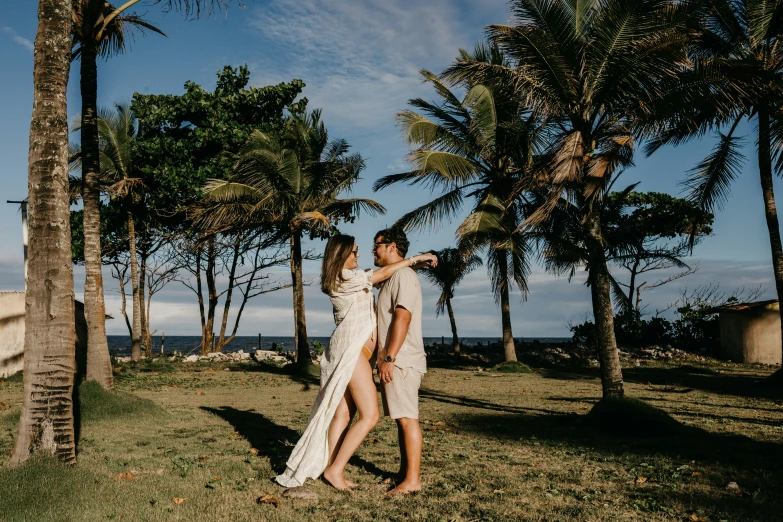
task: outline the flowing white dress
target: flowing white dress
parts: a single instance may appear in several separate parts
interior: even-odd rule
[[[333,307],[336,326],[321,361],[320,390],[316,398],[306,427],[287,462],[287,469],[274,480],[286,487],[300,486],[309,478],[318,478],[325,470],[329,462],[328,429],[349,382],[365,342],[374,332],[376,324],[371,278],[372,270],[342,270],[342,276],[344,280],[330,297]]]

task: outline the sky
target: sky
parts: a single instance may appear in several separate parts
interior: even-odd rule
[[[460,48],[471,48],[482,39],[487,24],[509,22],[506,0],[329,0],[257,0],[199,20],[186,21],[180,12],[163,13],[159,6],[143,5],[135,11],[167,33],[167,39],[156,34],[136,35],[129,52],[99,63],[99,105],[129,102],[134,93],[181,94],[188,79],[213,90],[217,71],[226,65],[249,65],[252,85],[261,86],[302,78],[310,108],[321,108],[330,136],[344,138],[366,159],[367,167],[352,195],[376,199],[388,209],[383,217],[360,216],[355,223],[340,225],[341,231],[356,236],[361,255],[360,267],[372,267],[370,251],[373,234],[431,197],[426,191],[401,185],[374,193],[370,187],[381,176],[407,170],[406,148],[394,119],[411,98],[437,99],[431,88],[421,83],[419,70],[441,71],[452,63]],[[774,282],[754,149],[752,122],[739,128],[746,134],[745,151],[748,158],[724,208],[716,216],[714,234],[698,245],[686,262],[701,267],[693,275],[645,293],[646,311],[652,314],[674,302],[686,290],[713,282],[730,295],[736,288],[762,285],[765,299],[774,297]],[[21,200],[27,196],[27,156],[32,98],[33,43],[37,24],[36,1],[10,0],[0,3],[0,115],[0,148],[3,160],[0,170],[4,200]],[[512,292],[512,325],[515,338],[569,336],[568,324],[583,321],[590,313],[590,298],[583,271],[571,279],[553,277],[534,261],[527,297]],[[682,196],[681,182],[689,169],[709,153],[714,140],[707,138],[675,148],[662,149],[648,159],[638,152],[635,167],[624,173],[617,186],[640,182],[637,190],[665,192]],[[460,336],[501,337],[500,317],[485,270],[481,267],[466,277],[456,292],[454,305]],[[171,335],[199,335],[200,329],[196,296],[182,284],[172,283],[153,298],[151,329]],[[294,335],[291,290],[282,290],[252,299],[241,320],[239,335]],[[17,205],[0,203],[0,291],[24,289],[21,220]],[[312,336],[328,336],[334,327],[329,301],[318,289],[319,262],[305,263],[307,330]],[[452,246],[459,219],[438,229],[410,234],[411,253]],[[451,336],[448,318],[434,316],[438,291],[425,282],[423,328],[426,336]],[[104,275],[107,311],[118,319],[107,321],[108,334],[128,334],[120,315],[117,286],[107,270]],[[72,71],[68,97],[69,116],[79,114],[78,65]],[[76,296],[83,294],[84,267],[74,267]],[[273,280],[289,277],[285,269],[270,274]],[[322,242],[307,245],[317,254],[323,250]],[[650,274],[650,283],[673,273]],[[775,180],[776,191],[781,194],[781,183]]]

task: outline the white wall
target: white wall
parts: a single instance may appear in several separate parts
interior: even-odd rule
[[[23,369],[23,359],[25,324],[25,292],[0,292],[0,378],[7,377]]]

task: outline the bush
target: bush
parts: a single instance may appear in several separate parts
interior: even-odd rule
[[[533,373],[533,370],[528,366],[520,362],[516,361],[506,361],[495,366],[493,370],[500,373]]]
[[[315,357],[323,355],[324,351],[324,348],[320,341],[316,340],[314,341],[313,342],[313,348],[312,352]]]
[[[81,384],[78,389],[79,413],[82,422],[91,422],[120,417],[124,418],[142,415],[159,415],[164,413],[162,409],[149,399],[144,399],[128,393],[106,391],[96,382],[88,381]]]

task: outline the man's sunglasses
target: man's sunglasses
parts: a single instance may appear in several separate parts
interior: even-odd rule
[[[388,245],[392,243],[393,242],[374,242],[372,251],[377,250],[377,248],[381,245]]]

